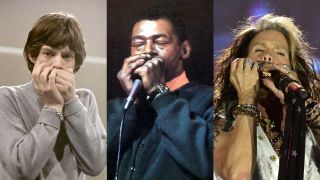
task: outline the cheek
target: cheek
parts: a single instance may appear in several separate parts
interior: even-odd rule
[[[171,52],[170,54],[170,50],[166,49],[160,49],[162,50],[158,50],[159,56],[163,58],[165,58],[169,56],[170,56]]]
[[[40,55],[34,59],[36,59],[36,62],[42,63],[43,62],[49,62],[50,60],[50,59],[45,57],[45,56]]]
[[[160,56],[161,57],[167,59],[174,59],[178,56],[180,55],[180,51],[177,49],[173,47],[166,47],[168,48],[164,48],[158,51],[158,52]]]
[[[138,48],[131,48],[131,55],[133,55],[140,54],[138,50],[136,49]]]
[[[65,64],[66,68],[70,68],[74,69],[76,62],[75,64],[75,60],[69,60],[71,61],[67,61]]]
[[[258,55],[254,53],[249,53],[247,57],[251,59],[256,61],[259,60],[259,55]]]
[[[287,58],[282,58],[283,64],[287,64],[290,65],[290,60]]]

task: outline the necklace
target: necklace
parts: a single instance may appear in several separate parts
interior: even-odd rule
[[[275,123],[268,118],[259,118],[259,123],[262,128],[263,129],[271,144],[277,155],[280,156],[281,153],[280,153],[282,142],[283,144],[283,134],[281,130],[277,130]]]

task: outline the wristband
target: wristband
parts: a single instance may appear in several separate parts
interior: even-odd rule
[[[234,117],[238,115],[246,115],[251,116],[255,118],[259,118],[259,113],[256,106],[255,106],[251,104],[238,104],[235,108],[233,112],[233,115]]]
[[[58,111],[55,107],[45,105],[43,108],[43,110],[47,110],[51,112],[53,112],[58,116],[60,120],[64,120],[64,116],[63,116],[62,112]]]
[[[160,84],[158,85],[153,87],[151,92],[146,98],[147,102],[149,102],[150,103],[160,95],[169,91],[169,89],[166,85]]]

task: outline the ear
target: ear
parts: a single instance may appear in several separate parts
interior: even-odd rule
[[[30,53],[28,56],[31,62],[34,64],[36,63],[36,59],[33,57],[31,57]]]
[[[183,60],[189,58],[189,57],[191,53],[191,45],[190,41],[186,40],[181,44],[181,56]]]

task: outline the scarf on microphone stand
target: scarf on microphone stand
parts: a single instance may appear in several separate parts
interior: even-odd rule
[[[284,136],[284,140],[281,149],[280,167],[279,168],[278,180],[303,180],[304,174],[304,165],[305,147],[306,125],[306,112],[304,103],[304,99],[290,96],[286,101],[287,108],[286,115],[285,129]]]

